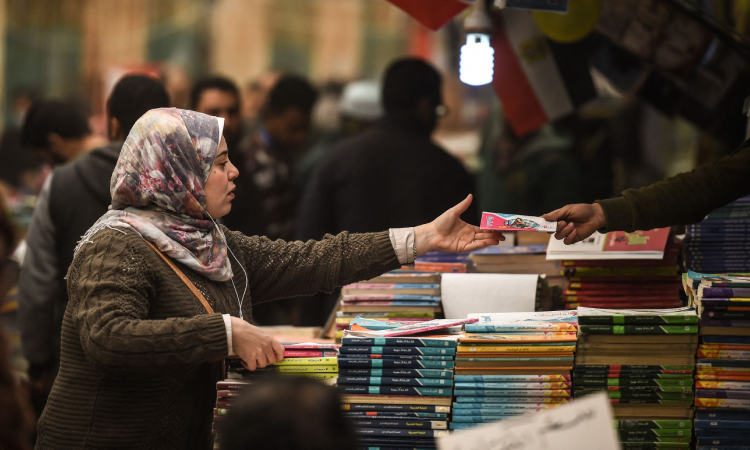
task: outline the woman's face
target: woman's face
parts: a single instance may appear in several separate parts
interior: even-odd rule
[[[225,216],[231,211],[232,205],[231,203],[235,196],[233,192],[235,188],[234,180],[238,177],[239,173],[236,167],[229,161],[227,145],[223,137],[222,137],[218,151],[218,154],[214,161],[210,174],[204,185],[204,189],[206,196],[206,209],[211,216],[215,219]]]

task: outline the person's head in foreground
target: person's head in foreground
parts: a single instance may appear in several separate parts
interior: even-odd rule
[[[440,75],[434,67],[423,60],[415,58],[403,58],[392,63],[386,71],[382,91],[382,104],[386,115],[396,115],[408,117],[414,120],[427,132],[431,132],[436,128],[442,105],[442,80]]]
[[[357,440],[352,423],[343,415],[339,396],[332,387],[314,379],[292,376],[272,376],[255,381],[244,389],[241,395],[219,427],[220,450],[353,450],[357,448]]]

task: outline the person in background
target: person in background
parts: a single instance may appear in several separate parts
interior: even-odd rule
[[[19,280],[19,322],[24,356],[29,362],[29,377],[35,389],[34,404],[39,413],[42,409],[59,364],[61,326],[68,299],[67,288],[64,278],[73,259],[74,249],[83,234],[106,211],[111,202],[110,182],[123,142],[138,118],[151,109],[168,106],[169,98],[161,82],[153,78],[141,75],[124,76],[115,86],[107,102],[109,144],[91,151],[70,163],[57,167],[48,178],[38,200],[26,240],[27,249]]]
[[[423,221],[474,191],[472,179],[461,163],[432,141],[431,136],[445,107],[442,103],[442,79],[436,69],[422,59],[404,58],[393,62],[387,70],[384,78],[381,101],[385,115],[365,131],[336,145],[324,156],[304,192],[298,216],[297,238],[302,240],[322,238],[326,234],[344,231],[363,232],[379,229],[387,224],[404,224]],[[301,305],[300,319],[304,325],[322,325],[335,300],[330,296],[325,300],[307,302]],[[479,219],[477,210],[473,205],[463,216],[465,220],[475,221]]]
[[[37,96],[32,90],[20,89],[13,93],[12,102],[12,113],[2,135],[0,142],[0,158],[4,162],[0,167],[0,181],[14,187],[36,193],[42,184],[40,180],[43,173],[43,162],[40,158],[21,146],[21,129],[28,111]]]
[[[230,157],[234,156],[242,137],[242,123],[240,114],[241,100],[239,90],[231,80],[218,76],[200,79],[195,85],[191,93],[191,109],[206,114],[224,118],[224,135],[230,150]]]
[[[263,235],[273,239],[293,240],[299,193],[294,176],[294,166],[301,150],[308,141],[311,129],[311,114],[318,96],[317,92],[309,82],[302,77],[291,75],[283,75],[268,94],[268,99],[262,110],[262,122],[256,133],[243,142],[240,151],[244,160],[237,165],[240,174],[237,186],[240,193],[234,211],[225,218],[225,224],[248,235]]]
[[[72,160],[102,143],[99,137],[93,136],[86,116],[81,109],[69,103],[55,100],[49,101],[37,101],[32,104],[27,113],[21,132],[21,146],[39,156],[44,162],[53,167]]]
[[[574,204],[565,206],[543,216],[546,220],[558,222],[555,237],[567,244],[572,244],[588,237],[595,232],[650,230],[656,228],[678,225],[685,225],[700,222],[711,211],[750,194],[750,138],[730,155],[713,164],[702,165],[688,173],[683,173],[640,189],[626,189],[620,197],[597,201],[592,204]]]
[[[269,93],[284,73],[277,71],[266,71],[256,79],[248,83],[243,91],[242,112],[243,125],[248,134],[253,134],[261,122],[261,111],[267,100]]]
[[[380,83],[375,80],[362,80],[349,83],[344,88],[336,105],[336,129],[322,130],[317,130],[319,135],[317,141],[297,164],[297,176],[303,188],[306,186],[320,161],[327,152],[340,141],[356,135],[364,131],[383,115],[381,100],[381,92]],[[316,105],[316,110],[320,110]]]
[[[19,387],[17,376],[13,372],[10,364],[5,332],[0,325],[0,449],[31,450],[34,431],[34,415],[25,391]],[[6,208],[2,196],[0,196],[0,309],[3,306],[8,287],[3,281],[7,278],[4,273],[15,242],[13,227],[6,213]]]
[[[268,377],[253,382],[245,388],[220,426],[218,436],[220,450],[284,450],[288,449],[303,450],[354,450],[358,448],[354,427],[349,418],[343,415],[340,397],[334,388],[319,381],[298,376]]]

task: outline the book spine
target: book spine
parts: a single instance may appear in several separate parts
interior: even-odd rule
[[[690,430],[692,426],[691,420],[615,420],[615,427],[622,430],[633,429],[685,429]]]
[[[365,428],[386,428],[409,429],[443,430],[447,429],[447,421],[416,420],[392,419],[360,419],[356,418],[352,421],[356,427]]]
[[[578,325],[566,323],[556,324],[551,324],[547,323],[542,325],[514,324],[499,324],[495,325],[479,324],[467,324],[465,328],[467,333],[505,333],[530,332],[574,332],[578,330]]]
[[[409,437],[411,438],[418,437],[432,438],[446,436],[449,434],[446,430],[429,430],[407,429],[391,429],[369,428],[355,428],[356,433],[363,436],[373,436],[396,437]]]
[[[662,324],[681,325],[698,324],[698,316],[694,314],[692,315],[663,315],[659,316],[641,315],[622,315],[600,316],[579,316],[579,323],[581,326],[586,325],[658,325]]]
[[[395,360],[424,360],[447,361],[453,360],[453,356],[443,356],[421,355],[408,355],[398,354],[394,355],[390,354],[340,354],[338,359],[372,359]]]
[[[514,383],[496,382],[498,383],[486,382],[455,382],[455,389],[494,389],[513,390],[517,389],[530,390],[551,390],[570,389],[572,383],[568,382],[544,382]]]
[[[451,361],[417,360],[401,360],[379,359],[338,359],[339,368],[403,368],[426,369],[454,369],[455,363]]]
[[[721,350],[710,350],[698,349],[698,358],[717,359],[750,359],[750,351]]]
[[[651,379],[647,378],[639,379],[615,378],[577,378],[572,382],[576,386],[637,386],[670,387],[691,388],[693,384],[692,379],[678,379],[674,380],[666,379]]]
[[[341,413],[346,417],[355,418],[373,418],[396,419],[428,419],[447,420],[448,413],[430,413],[408,412],[396,412],[374,411],[354,411],[350,412],[345,412]]]
[[[367,386],[345,385],[338,385],[337,388],[341,394],[347,394],[392,395],[430,396],[451,396],[452,389],[404,386]]]
[[[303,350],[284,350],[284,358],[310,357],[334,357],[338,355],[338,352],[334,351],[325,351]]]
[[[703,297],[714,298],[730,298],[734,297],[745,298],[750,298],[750,288],[742,288],[720,287],[703,287],[699,290]]]
[[[350,376],[339,376],[337,381],[339,385],[371,385],[376,386],[380,385],[397,386],[409,386],[432,387],[451,387],[453,384],[453,380],[442,378],[438,379],[426,378],[375,377]]]
[[[750,391],[746,390],[718,389],[696,389],[696,397],[707,398],[729,399],[733,399],[750,400]]]
[[[546,346],[542,345],[536,346],[520,346],[504,345],[480,346],[476,347],[459,345],[457,349],[459,355],[463,354],[465,355],[475,353],[475,354],[488,353],[533,353],[556,352],[571,352],[576,349],[576,345],[551,346]]]
[[[580,332],[583,334],[694,334],[698,333],[698,325],[580,325]]]
[[[466,396],[457,397],[458,402],[466,403],[489,404],[500,404],[504,403],[509,404],[517,404],[521,403],[532,404],[549,404],[566,403],[570,401],[570,397],[508,397]]]
[[[395,355],[411,355],[434,356],[452,356],[456,354],[456,350],[452,348],[420,347],[408,347],[386,346],[349,346],[345,345],[340,348],[340,354],[372,354]]]
[[[695,420],[695,427],[698,429],[729,429],[750,430],[750,421],[740,420]]]
[[[447,406],[421,405],[408,405],[386,404],[369,404],[345,403],[341,406],[343,411],[365,411],[388,412],[407,412],[411,413],[415,412],[424,413],[449,413],[451,408]]]
[[[449,370],[415,369],[369,369],[339,369],[339,376],[353,376],[376,377],[396,377],[419,378],[432,378],[453,379],[453,372]]]
[[[495,397],[570,397],[571,393],[570,389],[564,389],[560,390],[552,389],[525,390],[519,389],[510,389],[506,390],[492,389],[462,389],[456,388],[454,392],[454,396],[469,396],[474,397],[478,396]]]
[[[403,337],[387,338],[381,337],[365,338],[346,336],[342,338],[342,345],[347,346],[389,346],[412,347],[426,347],[449,348],[455,348],[457,344],[457,340],[448,340],[424,338],[415,338]]]
[[[526,383],[543,382],[568,382],[572,379],[569,375],[457,375],[453,378],[456,383],[461,382],[477,382],[479,383],[486,382]]]
[[[296,358],[285,360],[280,361],[274,364],[274,366],[279,367],[298,365],[304,365],[335,366],[337,363],[337,357],[322,357],[320,358]]]

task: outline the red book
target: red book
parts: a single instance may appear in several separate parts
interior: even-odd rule
[[[285,358],[304,357],[322,357],[337,356],[339,352],[335,351],[326,351],[304,350],[285,350],[284,355]]]

